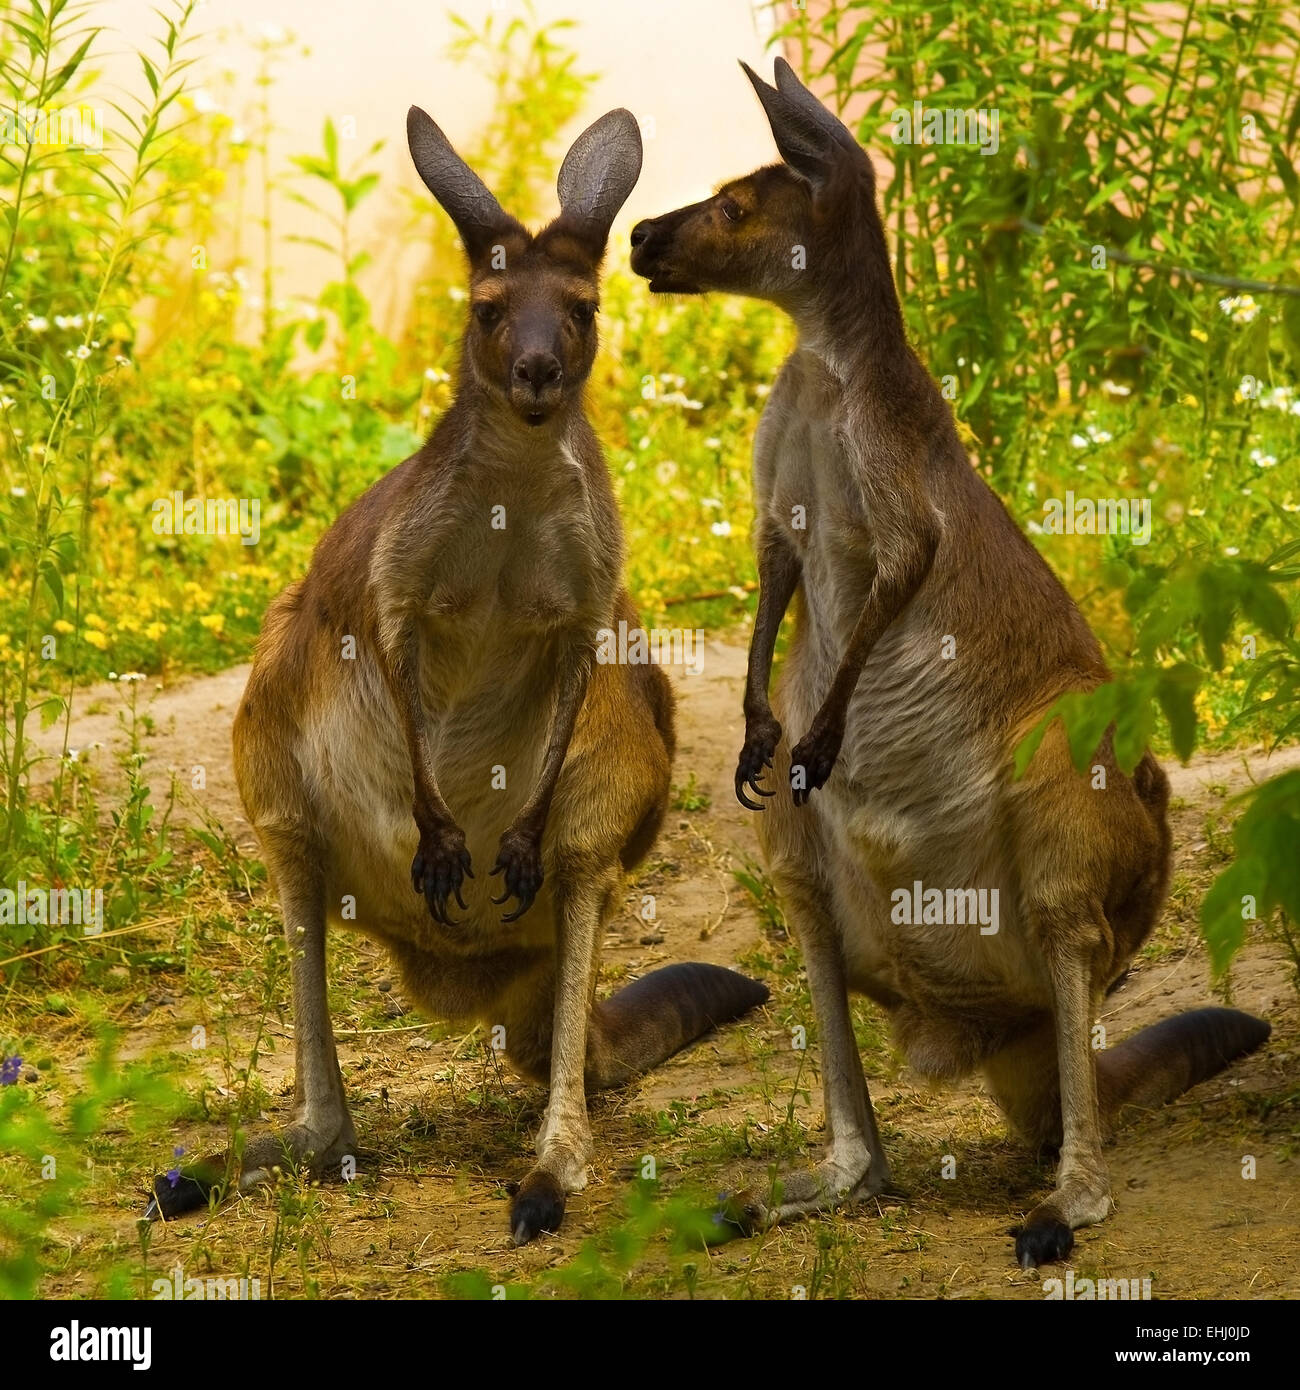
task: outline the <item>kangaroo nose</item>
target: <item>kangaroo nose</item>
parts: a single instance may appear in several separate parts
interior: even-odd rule
[[[530,385],[535,392],[540,393],[545,386],[558,385],[562,379],[563,370],[559,361],[552,353],[540,352],[525,355],[516,360],[512,370],[514,379],[517,383]]]
[[[635,225],[630,234],[631,245],[634,249],[642,245],[649,238],[653,225],[652,220],[648,219],[642,221]]]

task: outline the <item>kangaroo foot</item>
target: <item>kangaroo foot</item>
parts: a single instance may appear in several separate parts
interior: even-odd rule
[[[1099,1183],[1076,1179],[1066,1182],[1047,1199],[1031,1210],[1023,1224],[1009,1232],[1016,1237],[1016,1260],[1022,1268],[1028,1269],[1065,1258],[1074,1247],[1073,1229],[1103,1220],[1112,1206],[1108,1186],[1103,1176]]]
[[[738,1234],[753,1235],[771,1226],[803,1216],[851,1205],[879,1194],[891,1185],[887,1163],[873,1164],[866,1146],[840,1155],[832,1155],[813,1168],[801,1169],[782,1177],[769,1202],[751,1188],[723,1196],[716,1219],[721,1224],[734,1227]]]
[[[325,1176],[347,1157],[355,1155],[356,1141],[350,1120],[341,1125],[315,1127],[297,1122],[281,1133],[258,1134],[246,1144],[239,1167],[238,1190],[245,1193],[260,1184],[272,1182],[276,1170],[306,1165],[316,1175]],[[228,1153],[213,1155],[155,1177],[144,1213],[145,1219],[167,1219],[207,1206],[214,1191],[220,1201],[226,1194],[234,1166]]]

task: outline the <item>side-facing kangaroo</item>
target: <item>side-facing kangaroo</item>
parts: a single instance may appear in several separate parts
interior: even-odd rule
[[[469,258],[469,307],[456,399],[424,446],[356,501],[319,542],[309,573],[271,604],[233,732],[237,782],[279,896],[291,960],[297,1111],[286,1133],[253,1138],[242,1154],[241,1188],[262,1180],[287,1157],[323,1173],[357,1152],[326,1002],[326,920],[361,929],[389,946],[413,999],[431,1014],[503,1027],[505,1054],[523,1075],[551,1083],[534,1166],[516,1191],[508,1218],[516,1244],[559,1226],[567,1194],[583,1188],[592,1151],[586,1090],[620,1084],[768,997],[766,987],[721,967],[686,963],[658,970],[596,1003],[597,948],[628,871],[650,850],[666,807],[674,738],[671,686],[658,666],[596,664],[598,632],[638,618],[620,583],[623,535],[602,452],[583,411],[582,395],[595,353],[599,271],[610,226],[641,171],[641,140],[632,115],[611,111],[578,137],[559,171],[560,216],[535,236],[510,217],[423,110],[410,109],[406,131],[417,172],[455,223]],[[153,1208],[166,1214],[205,1201],[225,1155],[176,1182],[156,1180]]]
[[[754,445],[760,595],[744,701],[746,734],[735,783],[747,807],[768,766],[794,793],[775,797],[759,825],[766,855],[803,952],[823,1049],[828,1155],[816,1170],[787,1179],[779,1209],[749,1199],[748,1220],[762,1223],[880,1192],[890,1179],[849,1017],[848,990],[861,990],[885,1008],[911,1065],[935,1079],[981,1071],[1013,1127],[1035,1145],[1061,1147],[1056,1189],[1017,1230],[1016,1254],[1024,1266],[1061,1257],[1073,1247],[1072,1229],[1103,1219],[1112,1204],[1101,1144],[1124,1108],[1160,1105],[1266,1039],[1269,1025],[1233,1009],[1199,1009],[1145,1029],[1110,1051],[1093,1052],[1091,1026],[1099,1002],[1151,931],[1164,899],[1170,862],[1166,777],[1150,753],[1125,777],[1107,740],[1094,756],[1105,778],[1076,775],[1059,722],[1049,731],[1023,780],[1012,780],[1013,748],[1059,696],[1109,679],[1098,644],[1069,596],[967,460],[945,400],[907,343],[868,157],[779,58],[774,88],[747,69],[785,162],[724,185],[714,197],[636,225],[632,265],[659,292],[731,291],[770,300],[792,316],[800,336],[769,398]],[[797,592],[796,627],[772,709],[768,693],[776,631]],[[997,890],[998,930],[985,934],[964,911],[975,890]],[[960,907],[965,927],[934,920],[932,888]],[[924,912],[902,911],[920,884]]]

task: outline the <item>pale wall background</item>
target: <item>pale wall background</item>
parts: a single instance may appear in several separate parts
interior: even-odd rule
[[[405,111],[412,102],[424,106],[458,146],[471,141],[489,113],[492,94],[483,74],[444,56],[454,30],[446,15],[453,10],[477,26],[492,12],[505,19],[525,12],[520,0],[319,0],[207,0],[198,15],[197,62],[189,77],[189,94],[201,91],[239,121],[258,98],[255,38],[265,25],[290,32],[299,42],[275,68],[273,166],[283,172],[292,153],[319,153],[323,119],[356,118],[357,138],[342,150],[344,166],[381,137],[389,142],[373,164],[385,175],[381,189],[361,210],[357,237],[377,258],[363,282],[382,324],[391,327],[399,312],[403,275],[418,267],[419,248],[394,249],[410,215],[396,189],[417,191],[433,205],[410,165],[404,134]],[[542,22],[563,18],[578,21],[566,40],[579,53],[578,68],[601,76],[570,137],[608,108],[627,105],[643,123],[653,117],[654,138],[647,141],[643,174],[614,230],[609,265],[626,263],[626,232],[635,220],[704,196],[717,182],[777,158],[765,120],[736,59],[770,71],[770,10],[749,0],[537,0],[532,10]],[[140,92],[142,81],[134,50],[159,31],[151,0],[93,0],[92,21],[111,31],[104,36],[104,81]],[[300,206],[281,196],[274,207],[279,275],[276,297],[314,293],[333,268],[323,253],[287,244],[281,234],[326,234]],[[240,249],[255,280],[260,263],[258,235],[250,220],[261,211],[255,193],[244,210],[242,236],[229,226],[213,249],[213,269]]]

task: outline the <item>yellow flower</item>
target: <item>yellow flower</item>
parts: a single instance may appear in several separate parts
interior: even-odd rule
[[[200,625],[206,629],[214,633],[221,633],[224,627],[225,618],[224,614],[217,613],[206,615],[200,618]]]
[[[160,622],[152,622],[145,629],[144,634],[149,641],[159,641],[166,632],[166,625]]]
[[[107,626],[105,620],[97,614],[88,614],[84,620],[86,627],[93,629],[103,629]]]
[[[1208,335],[1204,330],[1197,328],[1190,329],[1190,336],[1199,341],[1204,342],[1208,340]]]
[[[66,635],[76,631],[73,624],[64,619],[59,619],[54,622],[53,627],[54,631],[61,635]]]
[[[84,640],[89,644],[99,650],[106,650],[109,644],[108,639],[102,632],[92,629],[88,629],[84,634]]]

